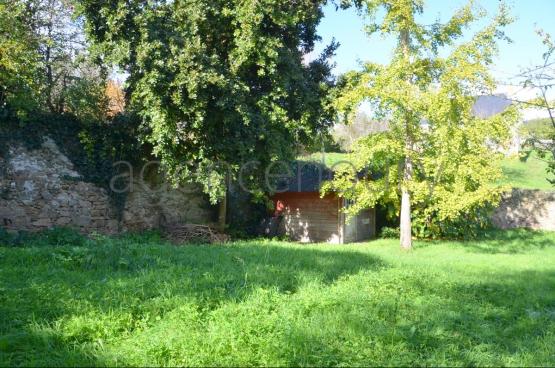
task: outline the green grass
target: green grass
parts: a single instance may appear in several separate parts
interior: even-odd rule
[[[159,240],[156,236],[98,237],[79,246],[62,245],[75,242],[73,238],[51,237],[44,241],[30,239],[20,247],[0,247],[0,365],[117,365],[121,366],[188,365],[464,365],[555,366],[555,234],[520,230],[492,233],[480,241],[458,242],[417,242],[414,252],[401,253],[396,240],[383,240],[351,245],[304,245],[273,241],[244,241],[226,245],[174,247]]]
[[[546,179],[548,178],[555,179],[553,176],[548,176],[546,170],[547,166],[547,162],[539,158],[535,154],[531,154],[525,162],[518,157],[508,157],[503,159],[502,164],[502,169],[505,176],[501,183],[515,188],[530,189],[555,190],[555,187]]]

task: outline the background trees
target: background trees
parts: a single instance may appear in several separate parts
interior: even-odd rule
[[[20,117],[27,115],[32,111],[60,114],[69,112],[85,120],[99,120],[104,118],[106,100],[104,91],[107,75],[102,66],[89,57],[82,24],[74,15],[73,6],[69,0],[25,0],[5,1],[0,2],[0,20],[2,51],[0,51],[0,102],[6,116],[10,111]]]
[[[26,20],[26,10],[23,3],[0,0],[0,118],[6,118],[9,110],[19,117],[23,117],[38,104],[38,100],[41,90],[40,55],[38,51],[38,42],[29,24]]]
[[[392,203],[400,208],[401,244],[402,248],[411,248],[411,232],[443,235],[455,230],[464,234],[480,215],[480,208],[496,200],[500,192],[491,185],[501,174],[492,146],[508,138],[508,128],[514,117],[514,110],[482,120],[470,113],[476,96],[492,90],[495,83],[487,72],[496,51],[496,40],[505,38],[500,28],[510,21],[503,6],[494,21],[467,41],[455,44],[469,24],[485,15],[470,4],[460,9],[446,24],[420,25],[416,17],[423,12],[423,0],[369,0],[354,2],[372,22],[367,27],[369,35],[376,32],[397,37],[398,45],[390,65],[366,63],[362,72],[348,72],[340,82],[340,91],[336,103],[338,108],[351,116],[362,102],[371,103],[375,119],[388,121],[389,130],[363,138],[356,143],[352,156],[358,169],[369,169],[366,179],[353,183],[353,173],[345,169],[327,188],[341,191],[343,196],[356,202],[349,211],[354,212],[377,203]],[[460,226],[452,226],[461,219]],[[416,220],[416,226],[412,226],[411,220]]]

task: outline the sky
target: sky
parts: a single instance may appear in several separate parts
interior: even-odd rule
[[[541,63],[541,58],[546,49],[535,30],[541,28],[555,37],[555,0],[509,0],[504,2],[510,7],[510,14],[516,20],[505,28],[505,33],[513,42],[499,42],[499,53],[491,69],[492,73],[499,82],[497,93],[503,93],[513,98],[524,99],[532,98],[535,92],[510,85],[515,83],[513,76],[524,68]],[[336,65],[333,73],[337,75],[347,71],[359,68],[360,61],[370,61],[380,63],[387,63],[390,58],[396,42],[392,37],[384,38],[377,34],[369,38],[363,29],[364,21],[354,9],[337,10],[333,4],[328,4],[324,10],[324,17],[319,25],[318,32],[322,39],[312,56],[317,54],[334,39],[340,43],[339,47],[333,60]],[[468,2],[466,0],[427,0],[421,20],[425,24],[429,24],[439,20],[444,22],[459,8]],[[476,4],[486,10],[490,19],[495,15],[499,5],[499,0],[476,0]],[[472,34],[488,24],[488,18],[480,21],[467,30],[467,34]]]
[[[512,39],[512,43],[501,42],[499,55],[492,71],[497,78],[506,78],[517,73],[522,67],[538,64],[545,49],[541,42],[540,37],[536,35],[535,29],[541,28],[555,36],[555,0],[513,0],[505,2],[511,7],[511,14],[516,20],[504,30],[508,37]],[[388,38],[384,39],[379,35],[373,35],[370,39],[363,31],[364,22],[354,9],[336,10],[334,4],[328,4],[324,10],[325,16],[317,29],[323,41],[318,45],[318,51],[334,38],[341,44],[334,59],[337,65],[334,72],[338,74],[357,68],[359,60],[370,61],[384,63],[388,61],[395,43],[394,39]],[[445,22],[459,8],[467,2],[466,0],[427,0],[423,14],[422,21],[429,24],[438,19]],[[499,0],[479,0],[475,2],[486,9],[490,17],[494,15],[499,4]],[[488,21],[482,21],[467,32],[474,32],[485,25]]]

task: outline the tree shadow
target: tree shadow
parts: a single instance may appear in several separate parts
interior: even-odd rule
[[[62,366],[105,366],[108,364],[95,353],[95,348],[91,346],[70,343],[59,334],[52,331],[38,330],[32,330],[27,327],[23,330],[6,334],[0,335],[0,366],[43,366],[47,367]]]
[[[551,247],[555,247],[555,232],[543,231],[522,228],[518,229],[505,230],[497,229],[491,229],[484,232],[474,238],[466,240],[420,240],[416,242],[415,247],[417,249],[425,248],[444,244],[448,241],[455,246],[463,248],[473,253],[496,254],[522,254],[533,251]]]
[[[555,229],[551,213],[555,207],[555,192],[550,192],[537,190],[514,189],[509,193],[504,194],[501,202],[492,215],[491,219],[494,225],[500,229],[528,228],[533,229]]]
[[[130,314],[133,318],[117,327],[126,333],[134,332],[136,320],[148,320],[153,316],[162,317],[177,306],[173,304],[187,299],[207,311],[217,308],[227,301],[242,302],[260,287],[288,294],[295,293],[302,285],[313,282],[329,284],[345,276],[357,273],[362,270],[378,270],[387,266],[376,257],[354,251],[342,251],[306,246],[285,247],[269,242],[261,243],[249,242],[227,246],[185,246],[181,247],[139,244],[126,245],[124,238],[121,242],[114,240],[110,246],[99,246],[20,249],[10,249],[11,252],[22,252],[0,270],[0,280],[4,286],[0,310],[0,352],[4,357],[0,363],[30,365],[68,365],[102,365],[94,351],[95,343],[109,337],[104,326],[96,325],[96,319],[119,310]],[[62,320],[65,327],[74,322],[76,333],[54,327]],[[168,298],[168,303],[151,303],[159,298]]]
[[[514,229],[509,231],[505,230],[492,230],[484,233],[476,239],[466,241],[461,244],[469,250],[479,253],[496,254],[513,254],[524,253],[535,250],[542,249],[549,247],[555,247],[555,233],[545,232],[526,229]]]
[[[451,366],[503,366],[507,365],[548,366],[555,364],[554,332],[555,326],[555,272],[524,272],[491,275],[483,281],[472,281],[449,283],[439,281],[432,275],[422,274],[423,279],[405,280],[397,293],[382,293],[377,301],[368,301],[368,305],[375,304],[365,315],[360,309],[346,307],[341,312],[343,317],[340,322],[319,328],[307,323],[311,316],[297,324],[293,325],[286,335],[287,339],[300,342],[294,354],[287,352],[281,358],[290,366],[303,365],[408,366],[412,365]],[[344,306],[353,302],[358,296],[354,294],[343,301]]]

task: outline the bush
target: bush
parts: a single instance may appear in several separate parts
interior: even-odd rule
[[[83,246],[87,244],[87,238],[75,230],[70,228],[66,228],[58,227],[34,233],[23,231],[19,231],[15,233],[11,233],[3,228],[0,228],[0,246],[9,247],[34,247],[51,246],[55,247],[68,246]]]
[[[6,229],[0,227],[0,246],[8,246],[12,244],[14,239],[14,234],[9,233]]]
[[[21,247],[25,245],[29,242],[34,238],[33,234],[27,231],[23,231],[9,232],[4,228],[0,228],[0,246],[9,247]]]
[[[400,230],[398,227],[394,228],[390,227],[384,227],[381,229],[380,236],[382,238],[399,238],[400,236]]]
[[[38,232],[32,242],[33,246],[84,246],[87,240],[84,236],[75,230],[70,228],[58,227]]]
[[[472,239],[476,238],[492,228],[491,220],[490,216],[493,210],[493,204],[486,204],[481,206],[477,206],[463,213],[459,213],[458,217],[454,217],[450,219],[440,219],[437,212],[428,212],[416,209],[413,211],[412,224],[412,232],[415,237],[422,239]]]

